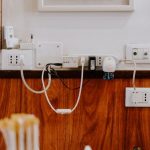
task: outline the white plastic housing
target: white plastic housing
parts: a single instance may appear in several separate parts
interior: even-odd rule
[[[22,50],[15,49],[11,50],[1,50],[0,54],[1,58],[1,69],[4,70],[20,70],[20,57],[23,57],[24,59],[24,70],[31,70],[33,67],[33,51],[31,50]]]
[[[4,39],[13,39],[14,37],[14,30],[13,26],[4,26]]]
[[[116,67],[117,63],[115,58],[111,56],[108,56],[103,59],[103,63],[102,67],[104,72],[115,72],[116,71]]]
[[[78,68],[79,66],[79,57],[75,56],[63,56],[63,68]]]
[[[126,48],[126,60],[133,60],[137,63],[143,64],[147,64],[150,63],[150,44],[128,44]],[[127,61],[127,63],[132,63],[132,61]]]
[[[63,114],[61,115],[65,114],[69,114],[73,111],[70,109],[58,109],[55,111],[59,114]]]
[[[14,37],[14,30],[13,26],[4,26],[4,37],[6,44],[6,48],[9,49],[16,48],[18,46],[19,42],[19,40],[18,39]]]
[[[150,88],[135,88],[137,89],[131,88],[126,88],[125,104],[126,107],[150,107]]]
[[[51,63],[61,63],[62,65],[63,61],[63,44],[59,42],[42,42],[44,43],[39,43],[36,48],[36,67],[41,68],[43,68],[46,64]]]

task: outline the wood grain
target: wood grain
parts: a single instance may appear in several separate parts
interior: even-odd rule
[[[57,115],[50,109],[45,99],[44,95],[37,95],[30,92],[24,87],[20,79],[0,79],[0,92],[1,90],[0,99],[0,118],[9,116],[13,113],[18,113],[22,112],[27,113],[32,113],[39,117],[41,122],[40,131],[41,131],[40,138],[41,150],[83,150],[85,145],[91,145],[94,150],[133,150],[133,146],[138,146],[142,147],[142,150],[150,150],[150,108],[125,108],[124,103],[125,91],[125,87],[131,86],[131,81],[128,79],[118,79],[111,81],[106,81],[99,79],[91,79],[89,83],[83,88],[81,99],[79,106],[76,111],[72,114],[67,116],[63,116]],[[49,97],[56,108],[73,107],[77,97],[79,91],[70,91],[64,88],[59,81],[55,79],[52,83],[51,89],[48,91]],[[37,89],[41,89],[40,79],[28,79],[28,83],[34,88]],[[139,87],[150,87],[150,80],[146,79],[142,80],[139,79],[135,81]],[[74,86],[74,87],[79,85],[80,80],[76,79],[65,79],[65,82],[70,86]],[[4,142],[2,137],[0,135],[0,150],[5,150]]]

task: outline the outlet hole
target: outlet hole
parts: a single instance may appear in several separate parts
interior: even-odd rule
[[[133,56],[134,54],[136,57],[137,53],[138,52],[133,52]]]

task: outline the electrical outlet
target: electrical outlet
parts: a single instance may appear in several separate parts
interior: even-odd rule
[[[150,63],[150,44],[128,44],[126,50],[126,60],[133,60],[137,63],[145,64],[146,63]],[[127,63],[132,63],[131,61],[127,61]]]
[[[85,58],[85,66],[88,67],[89,63],[89,57],[96,57],[96,67],[102,67],[102,63],[103,59],[104,56],[90,55],[79,55],[79,57],[80,57],[84,56]],[[80,65],[81,67],[81,64]]]
[[[11,50],[1,50],[0,54],[1,56],[1,69],[4,70],[20,70],[20,56],[24,56],[24,70],[29,70],[33,68],[33,59],[32,54],[33,56],[33,51],[31,50],[22,50],[15,49]]]
[[[78,68],[79,66],[79,57],[75,56],[63,56],[63,68]]]
[[[98,67],[102,67],[102,56],[96,56],[96,66]]]
[[[150,88],[135,88],[137,89],[131,88],[126,88],[126,91],[125,104],[126,107],[150,107]]]
[[[8,55],[8,65],[11,66],[19,66],[20,64],[20,55],[16,54],[11,54],[13,55],[9,54]]]

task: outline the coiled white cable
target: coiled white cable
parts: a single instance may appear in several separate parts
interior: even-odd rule
[[[51,84],[51,77],[52,76],[48,75],[48,84],[47,85],[43,90],[39,91],[32,89],[27,83],[24,76],[24,70],[23,69],[24,65],[23,60],[24,59],[20,58],[20,66],[21,70],[20,68],[21,74],[21,78],[26,88],[30,91],[36,94],[41,94],[48,90]],[[42,72],[45,71],[45,68],[44,68]],[[44,74],[43,77],[44,79]]]
[[[76,103],[72,109],[55,109],[51,103],[48,96],[47,91],[45,89],[44,76],[44,72],[45,72],[43,69],[42,74],[42,83],[45,95],[47,102],[48,103],[50,107],[55,113],[64,115],[65,114],[72,114],[70,113],[74,112],[78,105],[80,101],[83,84],[84,72],[84,66],[85,60],[83,60],[83,63],[81,60],[82,67],[81,72],[81,76],[80,87],[78,97]],[[50,78],[51,80],[51,76],[50,74]],[[81,59],[82,61],[82,58]]]

